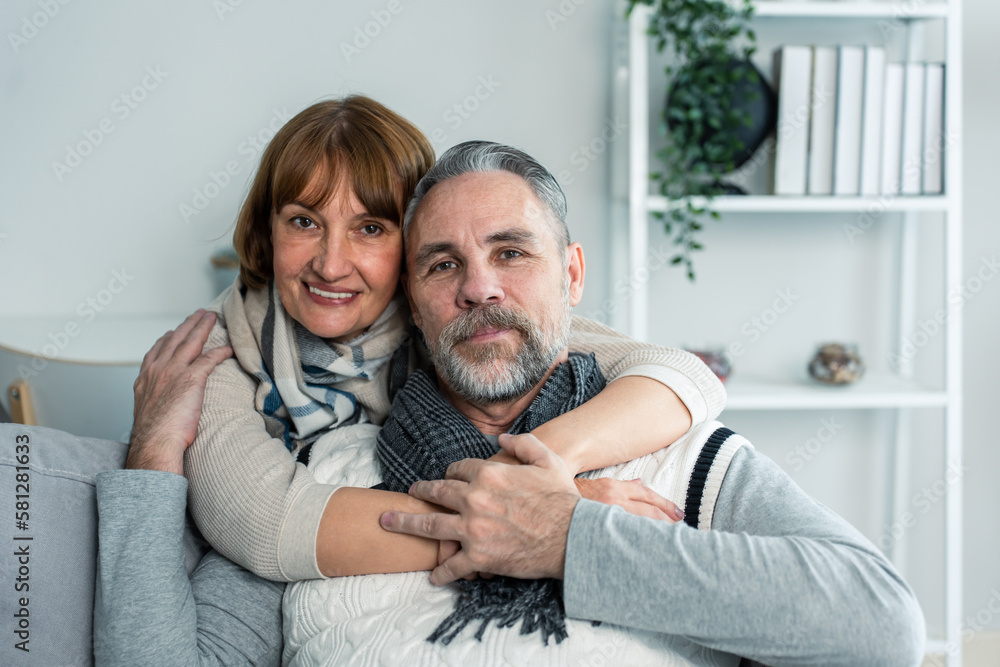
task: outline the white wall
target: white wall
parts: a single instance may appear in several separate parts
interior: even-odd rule
[[[0,115],[0,318],[43,315],[71,317],[78,303],[102,290],[117,269],[135,277],[105,310],[116,315],[179,314],[201,306],[214,296],[206,258],[224,244],[256,156],[250,136],[266,137],[275,115],[292,114],[319,99],[354,92],[368,93],[417,123],[441,150],[463,139],[486,138],[518,144],[565,178],[572,233],[587,247],[589,272],[582,312],[604,317],[617,274],[608,259],[624,230],[610,225],[610,151],[588,157],[580,149],[616,126],[612,105],[612,25],[617,20],[608,2],[510,0],[502,3],[399,0],[398,13],[349,59],[342,49],[390,7],[389,1],[245,3],[220,16],[212,2],[130,3],[123,0],[66,4],[26,41],[13,46],[9,38],[41,10],[37,0],[8,0],[1,7]],[[696,286],[667,269],[653,276],[655,340],[672,344],[749,342],[741,327],[773,302],[775,290],[791,288],[800,298],[791,312],[751,345],[737,363],[737,373],[799,368],[816,343],[828,338],[858,341],[867,359],[879,364],[888,351],[881,313],[892,304],[889,290],[870,290],[891,273],[891,224],[879,225],[850,247],[843,243],[843,218],[805,226],[759,216],[713,226],[707,233]],[[792,472],[804,487],[876,540],[886,527],[881,514],[888,422],[880,413],[806,413],[774,415],[733,413],[726,418]],[[1000,280],[989,283],[966,307],[966,588],[966,614],[974,619],[1000,585],[996,564],[1000,532],[995,516],[1000,490],[993,480],[1000,461],[991,420],[1000,355],[994,343],[1000,323]],[[998,93],[992,69],[1000,54],[994,32],[1000,10],[991,0],[966,0],[966,273],[1000,248],[1000,234],[991,205],[1000,135],[995,123]],[[911,578],[934,625],[941,599],[935,577],[940,558],[938,505],[912,533]],[[934,481],[941,420],[921,418],[915,490]],[[198,214],[185,221],[178,207],[193,200],[231,160],[240,171]],[[831,417],[842,423],[835,440],[802,466],[789,457]],[[113,128],[71,172],[58,175],[52,165],[102,124]],[[150,88],[127,114],[117,100],[145,80]],[[452,109],[478,90],[483,98],[463,118]],[[933,344],[921,354],[924,373],[937,373]],[[929,275],[937,261],[930,239],[924,239]],[[1000,629],[1000,619],[991,614],[981,625]],[[934,291],[929,289],[921,306],[933,310]],[[147,77],[147,68],[166,73],[161,82]]]

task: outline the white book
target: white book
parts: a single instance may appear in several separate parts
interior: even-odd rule
[[[925,67],[924,63],[906,63],[905,70],[902,144],[901,160],[902,164],[900,192],[905,195],[920,195],[922,190],[923,160],[923,136],[924,124],[923,120]]]
[[[838,51],[837,100],[836,109],[834,153],[833,195],[858,195],[860,191],[860,178],[865,59],[865,52],[862,47],[840,46]]]
[[[813,67],[809,148],[807,193],[814,195],[830,195],[833,191],[833,176],[837,86],[837,49],[832,47],[813,47]]]
[[[924,90],[925,94],[923,144],[923,175],[922,190],[923,194],[943,194],[943,168],[945,156],[944,125],[944,104],[945,68],[943,63],[926,64]]]
[[[775,178],[774,191],[776,195],[805,195],[806,184],[812,67],[812,50],[808,47],[786,46],[774,51],[774,72],[773,76],[778,98],[778,124],[775,161]]]
[[[883,100],[883,119],[880,193],[890,195],[894,195],[900,193],[901,153],[903,117],[904,73],[904,64],[888,64],[886,68],[884,81],[885,93]]]
[[[881,171],[884,87],[886,54],[884,48],[868,46],[865,50],[865,64],[860,167],[860,195],[873,196],[879,194]]]

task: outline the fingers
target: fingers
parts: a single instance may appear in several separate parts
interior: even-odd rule
[[[551,468],[564,465],[559,457],[534,436],[530,434],[512,435],[504,434],[499,436],[499,444],[504,451],[515,456],[522,462],[529,465],[534,465],[544,468]]]
[[[458,553],[443,563],[433,570],[430,579],[432,584],[439,585],[444,585],[476,573],[477,569],[465,551],[459,551]]]
[[[459,480],[465,482],[471,482],[478,474],[482,468],[490,463],[481,459],[464,459],[450,464],[446,472],[445,478],[449,480]]]
[[[459,512],[464,506],[464,498],[469,485],[463,481],[447,479],[445,480],[419,481],[410,486],[409,494],[414,497]]]
[[[201,355],[215,322],[216,317],[214,313],[201,311],[201,315],[185,335],[176,349],[175,354],[179,354],[181,359],[189,363]],[[178,335],[182,332],[178,331]]]
[[[206,378],[217,365],[234,355],[233,347],[227,345],[218,347],[207,351],[200,357],[196,363],[203,372]]]
[[[195,327],[205,314],[204,309],[199,309],[190,315],[171,333],[168,336],[161,351],[161,356],[165,358],[170,358]]]
[[[675,521],[683,519],[684,515],[675,503],[661,496],[647,487],[638,486],[639,494],[637,499],[641,500],[658,509],[668,518]]]
[[[440,513],[414,514],[394,511],[383,512],[380,518],[380,524],[386,531],[402,533],[439,540],[452,540],[460,542],[462,538],[461,519],[458,515],[452,515]]]

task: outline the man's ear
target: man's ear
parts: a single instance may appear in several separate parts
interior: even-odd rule
[[[417,327],[421,329],[421,321],[419,313],[414,304],[410,292],[410,286],[408,273],[404,271],[400,278],[402,287],[409,303],[412,316]]]
[[[566,264],[569,277],[569,284],[570,306],[576,306],[582,298],[584,286],[585,266],[584,253],[582,247],[577,241],[567,246],[566,251]]]

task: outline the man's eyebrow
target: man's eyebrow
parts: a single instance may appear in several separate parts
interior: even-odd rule
[[[415,256],[414,262],[416,266],[422,266],[430,261],[437,254],[453,252],[455,248],[455,244],[448,242],[439,242],[437,243],[432,243],[422,246]]]
[[[499,243],[516,243],[533,244],[538,242],[538,236],[529,230],[514,227],[499,231],[492,234],[486,238],[487,244],[491,245]]]

